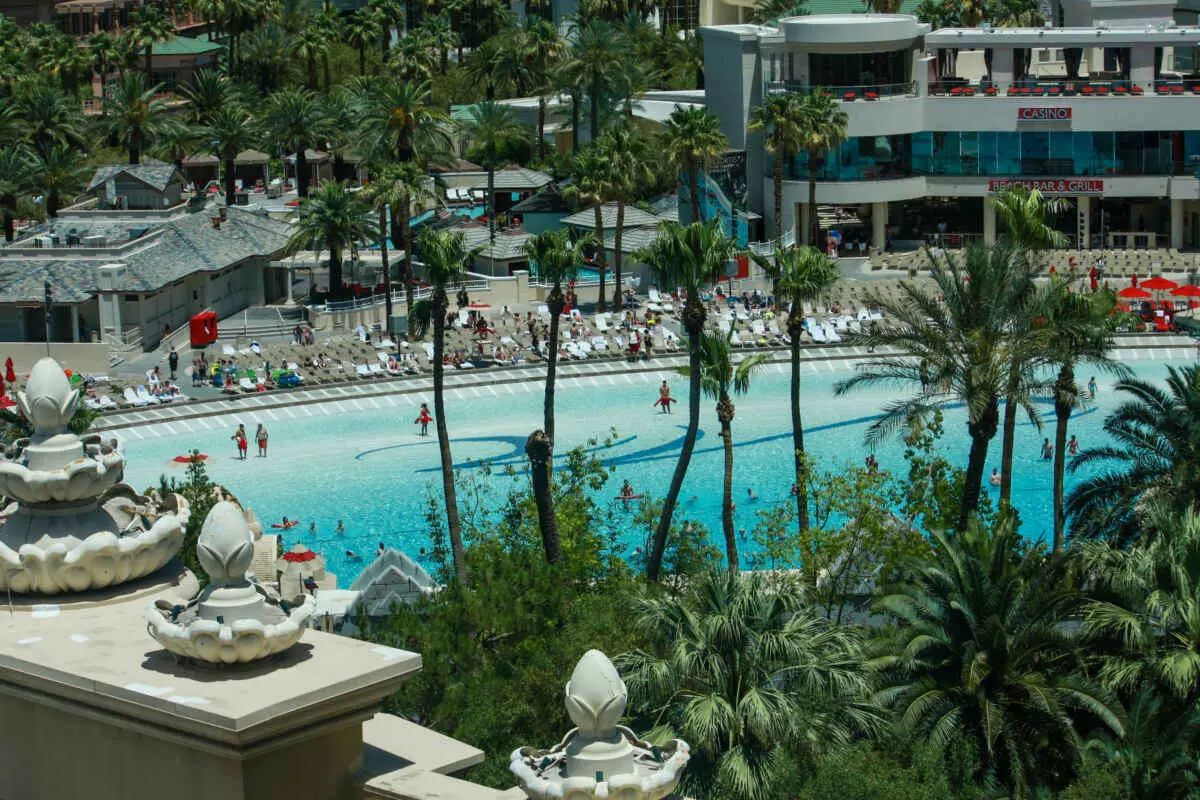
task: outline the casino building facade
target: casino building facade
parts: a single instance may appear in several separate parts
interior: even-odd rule
[[[1200,28],[1176,23],[1167,4],[1137,0],[1118,3],[1076,0],[1058,27],[933,29],[909,15],[846,14],[804,16],[780,20],[777,27],[734,25],[703,28],[707,105],[718,115],[733,147],[746,150],[749,210],[763,215],[768,237],[794,230],[800,242],[810,238],[812,211],[817,210],[821,229],[837,226],[875,249],[913,245],[936,235],[993,241],[998,228],[992,198],[1006,186],[1018,182],[1067,199],[1070,210],[1055,223],[1079,246],[1113,249],[1198,248],[1200,241],[1200,76],[1195,67]],[[765,150],[762,135],[746,133],[752,109],[774,92],[833,93],[848,116],[847,138],[832,152],[810,164],[807,154],[790,155],[783,165],[783,219],[774,220],[773,155]],[[808,206],[810,169],[816,173],[816,209]],[[1120,19],[1103,18],[1110,8],[1120,9]]]

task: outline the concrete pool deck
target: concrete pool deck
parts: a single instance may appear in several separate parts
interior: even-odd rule
[[[209,428],[206,418],[251,413],[268,421],[300,418],[349,411],[393,408],[432,401],[432,374],[376,380],[365,380],[291,390],[231,395],[216,399],[123,410],[100,415],[93,424],[94,431],[118,431],[137,439]],[[620,358],[559,362],[558,381],[590,380],[598,388],[643,384],[678,376],[678,369],[687,363],[686,352],[632,363]],[[545,375],[544,364],[476,370],[448,370],[445,375],[446,395],[459,399],[540,391]],[[1197,354],[1197,343],[1186,336],[1155,334],[1118,335],[1114,349],[1117,359],[1126,362],[1160,359],[1184,359]],[[845,368],[857,361],[896,352],[881,348],[870,354],[865,347],[853,345],[821,346],[805,345],[801,351],[801,361],[812,372]],[[790,357],[788,349],[745,348],[745,353],[766,352],[775,370],[786,370]]]

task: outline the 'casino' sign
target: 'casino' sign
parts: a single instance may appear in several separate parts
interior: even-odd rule
[[[1017,116],[1018,122],[1031,123],[1041,123],[1064,122],[1069,123],[1072,119],[1072,108],[1068,107],[1019,107]]]

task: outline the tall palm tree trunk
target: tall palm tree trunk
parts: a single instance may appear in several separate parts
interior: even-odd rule
[[[145,66],[144,66],[147,84],[148,85],[153,85],[152,76],[152,44],[147,44],[145,50],[144,60]]]
[[[489,243],[494,249],[495,241],[495,225],[496,221],[494,179],[494,163],[489,161],[487,172],[487,207],[489,231]]]
[[[439,447],[446,514],[456,580],[463,589],[469,586],[461,526],[458,510],[452,458],[445,416],[444,393],[444,367],[443,363],[445,324],[447,301],[444,289],[440,286],[435,289],[432,305],[433,349],[433,391],[435,424]]]
[[[394,311],[392,296],[391,275],[388,250],[388,231],[387,206],[380,206],[378,213],[378,225],[380,244],[381,265],[384,279],[385,295],[385,317],[384,330],[386,331],[385,338],[391,333],[391,322]]]
[[[365,43],[359,45],[358,50],[359,59],[360,77],[366,74],[366,50]]]
[[[1006,401],[1003,420],[1001,465],[1000,508],[1007,508],[1011,503],[1012,467],[1015,445],[1015,432],[1018,409],[1016,400],[1020,379],[1020,365],[1014,363],[1011,367],[1006,390]]]
[[[551,565],[561,560],[561,547],[551,491],[552,455],[552,442],[543,430],[535,430],[528,438],[526,444],[526,454],[530,461],[532,486],[546,560]]]
[[[968,423],[968,431],[971,440],[965,482],[958,523],[959,530],[965,530],[970,516],[978,508],[982,482],[990,441],[995,435],[999,422],[998,401],[993,398],[979,420]]]
[[[340,245],[336,246],[330,246],[329,271],[329,296],[333,298],[339,298],[343,296],[345,287],[344,286],[342,263],[342,253]]]
[[[598,141],[599,135],[599,114],[601,75],[597,72],[593,77],[591,97],[592,101],[590,112],[590,138],[592,142]]]
[[[800,311],[794,308],[789,314],[790,360],[791,364],[790,385],[790,406],[796,491],[795,495],[797,510],[798,532],[802,534],[809,526],[809,512],[807,502],[807,475],[803,428],[800,399],[800,352],[799,329],[801,328]]]
[[[816,247],[819,233],[819,223],[816,205],[816,167],[817,151],[809,151],[808,166],[809,177],[808,196],[808,205],[809,223],[806,235],[806,243]]]
[[[1075,378],[1073,368],[1070,364],[1064,364],[1060,369],[1055,388],[1055,412],[1056,418],[1053,487],[1053,520],[1054,524],[1052,552],[1056,554],[1061,553],[1064,545],[1065,535],[1064,495],[1066,447],[1069,422],[1076,395]]]
[[[572,137],[572,153],[578,152],[580,143],[580,126],[579,91],[571,91],[571,115]]]
[[[594,216],[595,236],[597,248],[596,261],[599,273],[599,293],[597,311],[604,312],[606,308],[606,301],[605,294],[607,263],[604,242],[602,206],[598,201],[594,209]]]
[[[47,216],[52,219],[58,218],[58,211],[61,206],[61,201],[60,192],[56,189],[48,191],[46,202],[46,206]]]
[[[654,535],[650,556],[647,562],[647,578],[652,581],[658,581],[668,534],[672,523],[673,515],[694,448],[698,432],[700,411],[701,382],[701,367],[700,336],[704,322],[704,308],[700,305],[699,292],[689,285],[687,295],[685,325],[689,339],[689,422],[677,463],[663,507],[662,514]]]
[[[693,223],[702,221],[700,215],[699,188],[698,165],[695,160],[688,158],[687,166],[691,203],[692,221]]]
[[[544,396],[544,423],[543,430],[553,446],[555,431],[555,397],[560,319],[564,306],[564,299],[559,287],[555,286],[549,299],[548,306],[551,316],[547,343],[547,369]]]
[[[538,96],[537,140],[536,155],[541,159],[545,154],[545,141],[544,136],[546,112],[546,101],[544,96]]]
[[[331,87],[331,73],[328,53],[327,51],[322,54],[322,68],[325,90],[328,91]]]
[[[302,140],[297,148],[295,163],[297,191],[300,198],[308,197],[309,179],[306,156],[305,152],[307,143]]]
[[[618,200],[617,206],[616,227],[614,234],[614,289],[613,306],[615,311],[620,311],[623,305],[622,290],[622,232],[624,220],[625,202]]]
[[[224,163],[225,177],[225,198],[227,207],[234,205],[236,191],[235,158],[227,158]]]
[[[140,163],[140,157],[142,146],[142,139],[141,128],[131,131],[129,142],[129,164],[135,165]]]
[[[783,230],[782,209],[783,156],[781,151],[777,148],[773,173],[775,228],[775,239],[781,239]],[[778,246],[776,252],[776,266],[778,269]]]
[[[400,220],[399,224],[402,244],[404,248],[404,255],[401,263],[400,278],[403,282],[405,294],[406,315],[411,314],[414,302],[412,255],[413,239],[410,217],[409,207],[400,209]],[[408,337],[411,342],[413,337],[410,326]],[[392,212],[394,221],[397,212],[394,208]]]
[[[737,543],[734,526],[732,492],[734,455],[732,438],[731,423],[734,409],[729,397],[725,394],[717,404],[717,413],[721,427],[720,435],[723,441],[724,463],[722,507],[722,521],[728,565],[730,572],[736,572],[740,569]]]
[[[3,210],[3,224],[5,241],[11,243],[15,237],[16,198],[12,195],[5,195],[0,201],[0,206]]]

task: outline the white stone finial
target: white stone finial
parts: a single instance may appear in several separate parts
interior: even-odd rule
[[[253,558],[253,537],[242,510],[231,502],[223,501],[214,505],[203,525],[197,544],[197,555],[203,567],[214,584],[244,583]]]
[[[583,734],[596,738],[602,738],[614,731],[625,710],[627,702],[627,689],[610,659],[601,651],[593,649],[585,653],[576,666],[566,687],[566,705],[569,716]]]
[[[39,436],[49,436],[65,432],[74,413],[78,399],[78,390],[72,389],[61,365],[49,356],[36,361],[24,390],[16,393],[21,410]]]

